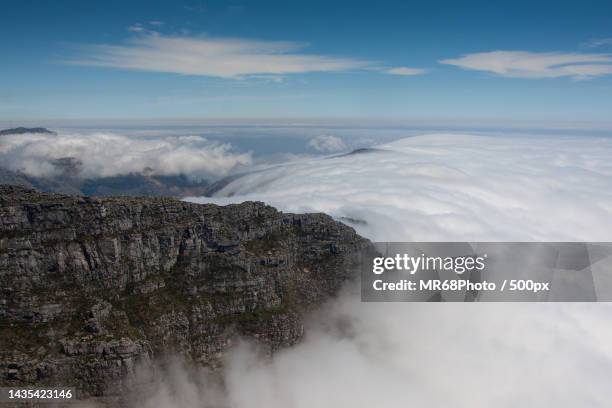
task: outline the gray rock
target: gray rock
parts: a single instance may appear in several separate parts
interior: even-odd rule
[[[217,368],[235,336],[250,336],[271,352],[298,342],[303,334],[302,314],[335,293],[354,271],[354,253],[369,244],[351,229],[323,214],[285,214],[261,203],[251,202],[228,206],[202,205],[161,198],[110,198],[98,199],[42,193],[16,186],[0,186],[0,386],[53,385],[71,385],[77,387],[82,398],[97,397],[111,401],[120,396],[135,365],[144,364],[167,353],[175,353],[202,365]]]

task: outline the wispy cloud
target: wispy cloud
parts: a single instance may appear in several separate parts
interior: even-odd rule
[[[612,46],[612,38],[602,38],[598,39],[595,39],[590,41],[585,44],[586,47],[591,48],[595,48],[608,46]]]
[[[311,139],[308,143],[308,147],[315,150],[319,152],[323,152],[328,153],[346,150],[347,146],[345,142],[340,138],[336,136],[330,135],[320,135]]]
[[[154,35],[157,33],[153,30],[164,25],[165,23],[159,20],[152,20],[145,23],[135,23],[131,25],[127,29],[128,31],[142,35]]]
[[[135,32],[141,32],[145,31],[145,29],[141,24],[137,23],[128,27],[128,31]]]
[[[383,71],[385,73],[393,75],[408,76],[422,75],[426,73],[427,71],[423,69],[418,68],[402,67],[393,67],[395,68],[390,68]]]
[[[315,72],[338,72],[370,67],[372,63],[362,60],[303,53],[307,44],[281,41],[263,41],[238,39],[177,36],[166,36],[156,33],[147,32],[122,45],[94,45],[86,50],[85,55],[69,62],[75,64],[135,70],[228,78],[243,78],[256,75],[282,75]],[[142,30],[142,25],[134,25],[132,31]]]
[[[504,77],[529,78],[549,78],[568,77],[578,80],[590,79],[599,76],[612,75],[612,55],[604,54],[574,53],[565,53],[553,52],[541,53],[522,51],[493,51],[480,53],[467,54],[458,58],[441,60],[440,63],[457,66],[465,69],[491,72]]]
[[[200,13],[205,12],[209,9],[208,8],[205,3],[199,3],[197,4],[186,5],[185,4],[184,9],[189,12],[196,12]]]

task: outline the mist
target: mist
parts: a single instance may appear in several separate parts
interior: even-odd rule
[[[3,136],[0,140],[0,163],[8,169],[21,172],[33,177],[51,177],[61,175],[66,169],[56,164],[59,159],[74,158],[72,171],[77,176],[85,178],[107,177],[135,173],[143,173],[160,176],[185,174],[195,178],[217,178],[227,175],[234,169],[249,165],[251,161],[251,154],[234,152],[231,144],[211,141],[201,136],[141,136],[112,133],[77,133],[61,132],[57,134],[24,134]]]
[[[212,198],[190,198],[195,202],[210,201],[222,204],[247,200],[263,201],[284,211],[301,212],[325,212],[352,226],[361,234],[375,241],[604,241],[612,238],[612,138],[593,137],[513,136],[479,136],[455,134],[436,134],[406,138],[350,154],[330,156],[292,162],[242,177],[229,184]]]
[[[241,340],[225,357],[225,368],[214,376],[180,361],[159,367],[153,387],[134,404],[141,407],[305,407],[505,407],[528,406],[549,407],[608,406],[612,395],[608,377],[612,364],[612,309],[609,304],[493,303],[360,303],[358,288],[354,282],[309,318],[303,342],[268,358],[259,352],[256,344]],[[408,138],[362,153],[300,160],[239,178],[227,185],[215,198],[194,198],[190,201],[225,203],[259,199],[286,211],[324,211],[350,224],[371,240],[507,241],[611,240],[612,228],[612,140],[603,138],[495,137],[445,134]]]

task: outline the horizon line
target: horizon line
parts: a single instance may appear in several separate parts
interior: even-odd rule
[[[96,126],[131,125],[154,126],[229,126],[260,126],[313,127],[329,125],[356,127],[369,127],[373,126],[382,127],[415,126],[431,127],[462,126],[516,128],[557,129],[612,130],[612,120],[561,120],[552,118],[538,119],[480,118],[440,118],[418,117],[410,118],[388,117],[333,117],[300,116],[296,117],[199,117],[129,118],[32,118],[0,119],[0,127],[17,127],[25,125],[72,127],[80,125]]]

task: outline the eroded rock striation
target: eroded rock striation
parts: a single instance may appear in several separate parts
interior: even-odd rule
[[[138,362],[145,362],[165,354],[178,353],[195,362],[212,367],[219,365],[223,355],[236,335],[252,337],[272,351],[296,343],[303,334],[302,313],[332,295],[353,272],[353,254],[368,243],[350,228],[323,214],[285,214],[256,201],[224,206],[194,204],[167,198],[109,198],[99,199],[42,193],[19,186],[0,186],[0,386],[53,385],[76,386],[82,397],[121,394],[126,376]]]

